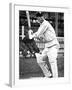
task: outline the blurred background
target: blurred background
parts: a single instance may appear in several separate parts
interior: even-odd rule
[[[42,72],[42,71],[38,65],[36,61],[35,53],[38,52],[36,53],[42,52],[42,51],[44,48],[45,43],[44,41],[42,42],[38,40],[34,39],[30,40],[28,34],[29,27],[28,26],[28,22],[27,18],[26,11],[19,11],[19,78],[21,79],[35,77],[42,77],[44,76]],[[50,22],[50,23],[53,27],[55,30],[57,38],[60,44],[60,48],[58,52],[57,62],[58,66],[58,76],[60,77],[64,77],[64,13],[56,12],[41,12],[44,16],[45,19]],[[37,11],[29,11],[29,14],[31,26],[30,30],[31,29],[32,29],[34,33],[35,32],[37,31],[39,27],[39,23],[38,23],[36,15]]]

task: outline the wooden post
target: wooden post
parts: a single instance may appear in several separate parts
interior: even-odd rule
[[[22,38],[22,41],[25,36],[24,33],[24,26],[22,26],[22,30],[21,28],[22,32],[23,33],[19,36]]]
[[[58,13],[55,13],[55,26],[56,36],[58,36]]]
[[[24,26],[22,26],[22,40],[24,37]]]

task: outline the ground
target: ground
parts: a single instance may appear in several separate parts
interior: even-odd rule
[[[35,58],[29,58],[25,59],[24,57],[20,57],[19,60],[19,78],[22,79],[36,77],[44,77],[42,70],[40,68],[37,63]],[[58,77],[64,77],[64,54],[62,53],[60,54],[58,54],[57,62],[58,68]]]

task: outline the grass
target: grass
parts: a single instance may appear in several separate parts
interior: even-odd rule
[[[37,63],[35,58],[31,58],[25,59],[24,57],[20,57],[19,60],[19,72],[20,76],[19,74],[20,78],[21,79],[35,77],[43,77],[44,76],[41,69],[40,68]],[[58,71],[58,76],[60,77],[64,77],[64,58],[63,54],[59,54],[57,59]]]

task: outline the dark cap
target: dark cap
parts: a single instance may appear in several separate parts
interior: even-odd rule
[[[36,15],[36,17],[42,17],[43,15],[43,14],[38,12]]]

